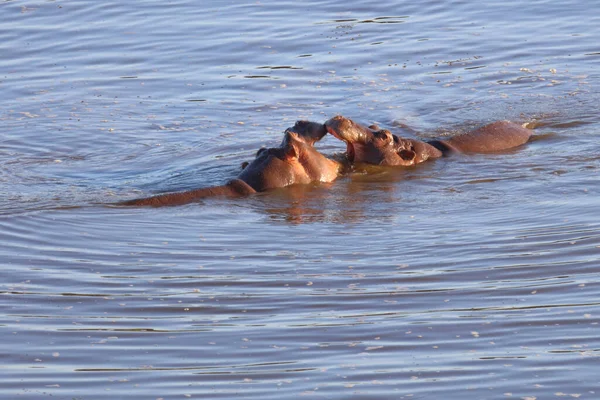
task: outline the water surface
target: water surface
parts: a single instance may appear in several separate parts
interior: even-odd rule
[[[157,399],[206,398],[291,399],[300,396],[323,399],[598,399],[600,236],[598,173],[600,166],[599,69],[600,7],[591,1],[497,1],[351,2],[324,1],[196,2],[188,1],[95,2],[83,1],[0,2],[0,240],[1,399]],[[412,168],[352,172],[332,184],[291,187],[242,199],[216,199],[161,209],[109,207],[109,203],[150,194],[221,184],[239,173],[241,163],[252,158],[259,147],[277,144],[296,119],[324,121],[337,113],[423,139],[452,135],[493,120],[508,119],[536,126],[536,139],[519,150],[493,155],[457,155]],[[329,136],[317,146],[325,155],[344,152],[344,145]]]

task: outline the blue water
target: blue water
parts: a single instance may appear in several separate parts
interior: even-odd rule
[[[142,1],[127,3],[80,1],[0,2],[0,337],[0,399],[290,399],[300,397],[327,399],[598,399],[600,388],[598,375],[600,272],[599,167],[600,5],[590,1],[442,1],[406,2],[262,1],[242,2]],[[170,208],[128,208],[107,206],[118,201],[170,191],[222,184],[239,173],[241,162],[252,159],[258,147],[278,145],[283,131],[299,118],[321,122],[337,114],[424,139],[449,136],[494,120],[507,119],[535,126],[536,139],[518,150],[493,155],[456,155],[408,169],[377,169],[345,175],[332,184],[296,186],[241,199],[216,199]],[[328,155],[344,152],[344,144],[329,136],[317,148]]]

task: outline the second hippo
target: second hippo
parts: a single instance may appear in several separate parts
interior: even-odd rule
[[[294,126],[286,130],[281,146],[272,148],[263,148],[258,151],[254,160],[245,166],[236,179],[231,180],[224,185],[202,188],[189,191],[169,193],[121,202],[117,205],[136,206],[168,206],[186,204],[203,198],[216,196],[239,197],[296,184],[307,184],[313,182],[332,182],[337,178],[342,169],[342,164],[323,155],[314,148],[314,143],[322,138],[327,132],[324,125],[306,121],[298,121]]]
[[[418,164],[429,159],[435,159],[452,152],[479,153],[488,153],[502,151],[522,145],[530,139],[532,131],[512,122],[506,121],[494,122],[474,130],[448,139],[425,142],[420,140],[401,138],[384,129],[380,129],[376,126],[366,127],[343,116],[336,116],[325,123],[328,132],[347,144],[347,156],[350,162],[361,162],[379,165],[396,166],[409,166]]]

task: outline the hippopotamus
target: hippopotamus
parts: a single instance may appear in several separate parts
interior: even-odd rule
[[[359,162],[379,165],[394,166],[409,166],[418,164],[427,160],[442,157],[453,152],[470,153],[490,153],[510,149],[526,143],[532,135],[532,131],[512,122],[506,121],[497,121],[481,127],[472,131],[442,140],[434,140],[426,142],[420,140],[401,138],[384,129],[374,125],[366,127],[343,116],[336,116],[325,122],[326,130],[335,137],[347,143],[347,157],[350,162]]]
[[[216,196],[239,197],[296,184],[307,184],[313,182],[332,182],[337,178],[342,169],[342,164],[323,155],[314,148],[314,143],[320,140],[327,132],[324,125],[307,121],[298,121],[294,126],[286,129],[283,140],[279,147],[259,149],[254,160],[245,166],[238,176],[223,185],[203,188],[188,191],[162,194],[151,197],[131,200],[119,203],[119,205],[136,206],[165,206],[186,204],[203,198]]]

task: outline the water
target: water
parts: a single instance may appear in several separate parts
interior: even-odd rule
[[[600,239],[598,172],[600,166],[599,69],[600,7],[592,1],[491,1],[357,2],[317,1],[203,2],[182,1],[97,2],[81,1],[0,2],[0,242],[0,356],[0,399],[159,399],[206,398],[290,399],[300,396],[323,399],[599,399]],[[495,155],[458,155],[412,168],[355,172],[331,184],[292,187],[243,199],[214,199],[167,209],[107,207],[110,203],[145,195],[221,184],[237,174],[260,146],[279,144],[283,130],[297,119],[323,121],[338,113],[366,123],[376,122],[403,135],[407,125],[425,139],[453,134],[497,119],[535,123],[536,139],[522,149]],[[344,151],[344,145],[329,136],[317,146],[326,155]]]

